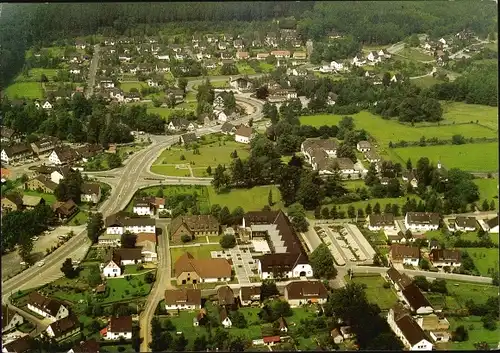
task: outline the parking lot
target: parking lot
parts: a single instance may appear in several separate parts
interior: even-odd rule
[[[50,249],[62,240],[58,238],[65,235],[72,231],[77,234],[84,230],[86,226],[84,224],[79,226],[63,226],[55,228],[53,231],[49,231],[38,236],[38,240],[34,240],[32,255],[34,263],[43,259],[46,255],[46,249]],[[11,252],[2,256],[2,280],[5,280],[22,271],[23,267],[21,264],[22,260],[19,255],[17,250]]]
[[[257,269],[256,261],[252,257],[252,256],[248,247],[242,246],[238,246],[232,249],[226,250],[224,252],[220,251],[212,251],[211,254],[212,258],[225,258],[228,260],[232,260],[233,266],[235,273],[236,278],[237,276],[239,284],[251,284],[250,277],[255,276],[255,274],[251,271]]]

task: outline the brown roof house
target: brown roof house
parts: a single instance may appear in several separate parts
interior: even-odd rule
[[[434,249],[430,251],[429,258],[431,262],[434,267],[461,267],[461,253],[459,250],[445,249]]]
[[[235,141],[240,143],[249,144],[252,139],[253,135],[253,131],[252,127],[247,126],[243,125],[241,125],[236,129],[235,134]]]
[[[188,235],[193,239],[199,236],[211,236],[218,235],[220,230],[220,225],[217,219],[211,215],[194,215],[190,216],[179,216],[172,220],[170,227],[170,235],[172,240],[176,241],[180,241],[183,235]]]
[[[412,280],[410,277],[403,273],[401,273],[391,266],[387,272],[386,273],[387,278],[393,285],[398,292],[401,291],[414,282]]]
[[[60,341],[76,334],[80,331],[80,324],[77,318],[73,314],[66,317],[58,320],[50,324],[47,328],[45,332],[47,336],[56,340],[56,341]]]
[[[251,239],[269,240],[268,244],[274,248],[274,252],[267,253],[257,258],[258,273],[262,279],[273,278],[284,278],[313,277],[313,270],[309,263],[308,257],[303,245],[291,224],[287,216],[281,211],[259,211],[246,213],[243,218],[241,227],[244,233],[248,234]]]
[[[285,300],[289,303],[291,307],[297,307],[304,304],[311,303],[324,304],[328,297],[328,292],[326,288],[321,281],[295,281],[290,283],[285,287],[284,294]]]
[[[100,201],[101,197],[101,188],[99,184],[97,183],[83,183],[81,189],[81,202],[84,202],[96,204]]]
[[[107,327],[101,330],[101,334],[104,340],[118,340],[123,337],[126,340],[132,340],[132,317],[130,316],[114,317],[114,316],[109,319],[109,323]]]
[[[67,353],[99,353],[100,349],[100,345],[95,339],[91,339],[86,341],[82,341],[69,350]]]
[[[418,247],[415,247],[398,244],[392,244],[390,250],[389,255],[389,259],[391,263],[401,263],[404,265],[418,266],[420,258],[420,251]]]
[[[51,152],[60,142],[57,138],[51,137],[45,137],[35,142],[31,143],[31,147],[34,153],[40,156]]]
[[[201,308],[201,289],[174,289],[172,290],[165,290],[165,310],[193,310]]]
[[[438,213],[420,212],[407,212],[405,219],[405,227],[413,232],[414,231],[424,231],[437,230],[439,227],[441,217]]]
[[[34,348],[35,348],[34,342],[32,337],[28,335],[26,335],[4,345],[2,345],[2,353],[24,353],[30,351]]]
[[[1,319],[2,323],[2,333],[7,332],[11,330],[24,323],[24,317],[19,314],[15,311],[11,309],[6,305],[2,305],[2,315]]]
[[[122,275],[122,270],[121,266],[131,265],[143,262],[142,261],[142,248],[137,247],[135,248],[125,248],[111,249],[109,253],[102,269],[103,275],[106,277],[118,277]]]
[[[23,200],[21,196],[16,193],[11,194],[7,195],[4,197],[2,197],[1,202],[1,208],[2,212],[16,211],[24,209],[23,208]]]
[[[55,189],[57,188],[57,184],[44,175],[38,175],[38,176],[26,182],[24,186],[26,190],[33,190],[38,191],[44,193],[54,193]]]
[[[429,302],[416,285],[412,283],[402,290],[402,295],[403,299],[408,305],[413,313],[418,314],[430,314],[434,312],[433,308]]]
[[[456,231],[460,231],[471,232],[475,231],[476,229],[477,222],[475,217],[470,217],[458,216],[460,217],[456,217],[454,225]]]
[[[107,217],[105,220],[106,232],[108,234],[121,234],[126,231],[136,234],[141,233],[156,233],[156,220],[149,217],[142,217],[132,213],[121,211]]]
[[[412,350],[432,351],[433,347],[432,340],[402,306],[398,303],[394,307],[390,309],[387,319],[389,325],[391,329],[402,342],[407,349]]]
[[[64,202],[60,201],[58,201],[52,205],[52,208],[55,214],[61,219],[67,219],[77,212],[78,212],[79,208],[78,207],[74,201],[70,199]]]
[[[230,263],[225,259],[214,258],[210,259],[195,259],[189,252],[185,252],[182,256],[178,258],[174,265],[174,271],[177,282],[178,285],[185,284],[190,284],[214,282],[230,282],[232,275],[232,269]]]
[[[232,322],[229,317],[227,310],[225,307],[221,307],[223,308],[220,308],[219,315],[220,321],[223,327],[226,328],[231,328],[232,326]]]
[[[52,165],[63,165],[71,163],[77,161],[80,157],[78,153],[73,149],[67,146],[58,146],[60,147],[55,147],[53,151],[49,155],[49,160]]]
[[[228,286],[222,286],[217,289],[217,293],[218,303],[221,306],[230,306],[234,305],[235,301],[235,298],[233,290]]]
[[[239,292],[239,296],[240,302],[242,306],[247,306],[252,304],[252,302],[260,302],[260,296],[261,290],[260,286],[241,286]]]
[[[396,228],[394,217],[392,213],[385,213],[383,214],[373,214],[369,215],[369,222],[368,229],[372,231],[377,231],[382,229],[386,230],[395,230]]]
[[[37,292],[31,292],[29,296],[27,307],[30,310],[40,315],[53,321],[56,321],[66,317],[69,315],[68,309],[60,302],[56,300],[49,298],[43,296]]]
[[[30,145],[26,143],[16,143],[9,146],[3,147],[0,153],[1,161],[6,164],[10,164],[18,162],[21,162],[34,157],[33,151]]]

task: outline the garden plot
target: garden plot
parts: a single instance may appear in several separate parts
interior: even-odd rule
[[[350,224],[346,224],[346,228],[348,232],[355,240],[359,245],[362,250],[368,259],[373,259],[373,257],[376,253],[372,246],[369,243],[360,231],[356,225]]]
[[[327,246],[331,253],[333,257],[336,264],[340,266],[344,266],[346,264],[341,254],[333,243],[332,240],[324,239],[327,237],[326,232],[325,230],[319,227],[315,227],[316,232],[323,242]]]

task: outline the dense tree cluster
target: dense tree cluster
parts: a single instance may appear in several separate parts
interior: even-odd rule
[[[314,49],[310,59],[311,63],[315,64],[319,64],[323,61],[330,62],[335,60],[339,60],[348,58],[354,56],[360,52],[362,47],[361,43],[351,36],[342,38],[336,39],[328,43],[322,43],[320,42],[314,43]]]

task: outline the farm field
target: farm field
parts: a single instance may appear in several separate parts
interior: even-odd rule
[[[207,259],[211,258],[211,251],[221,251],[222,247],[217,244],[204,244],[206,245],[194,246],[178,247],[174,247],[170,248],[171,255],[172,261],[172,265],[174,265],[178,258],[182,256],[184,253],[189,252],[194,258],[199,259]]]
[[[488,271],[490,269],[498,269],[499,248],[467,248],[462,250],[466,250],[467,252],[472,258],[476,267],[479,271],[482,276],[492,276]],[[496,235],[497,242],[498,244],[498,235]]]
[[[365,284],[366,288],[365,290],[367,297],[368,301],[372,303],[376,303],[382,310],[389,310],[398,300],[398,299],[392,288],[384,288],[383,286],[386,281],[379,275],[375,276],[353,276],[352,282],[357,283]]]
[[[243,144],[237,143],[231,140],[225,140],[225,137],[209,137],[204,140],[200,139],[199,154],[194,154],[193,150],[187,150],[178,146],[165,150],[158,158],[153,165],[154,166],[166,164],[172,165],[185,164],[190,164],[194,167],[206,169],[209,165],[214,171],[218,164],[229,166],[232,160],[230,154],[236,150],[240,158],[247,158],[249,154],[248,146]],[[180,158],[184,155],[184,159]]]
[[[474,179],[474,183],[479,187],[480,197],[481,200],[487,199],[488,201],[495,199],[495,203],[498,207],[498,186],[499,180],[495,178],[489,179],[484,179],[480,178],[482,179]]]
[[[418,127],[412,127],[408,125],[401,124],[395,120],[385,120],[366,111],[352,115],[355,124],[355,128],[367,130],[377,141],[381,146],[386,147],[390,141],[395,142],[403,140],[408,141],[418,141],[423,135],[427,138],[451,139],[453,135],[460,134],[466,137],[496,137],[496,132],[475,124],[459,125],[449,125]],[[337,125],[342,118],[342,115],[313,115],[309,116],[302,116],[300,119],[301,124],[314,126],[318,127],[322,125]]]
[[[29,99],[43,99],[43,90],[39,82],[16,82],[7,87],[5,94],[12,99],[17,97],[21,98],[23,97]]]
[[[222,207],[227,206],[231,212],[233,210],[240,205],[245,211],[256,211],[261,210],[263,206],[268,205],[268,198],[269,190],[272,190],[272,195],[274,204],[272,208],[277,209],[282,207],[281,199],[281,195],[276,186],[257,186],[251,189],[232,189],[230,192],[217,194],[215,190],[211,187],[208,188],[208,192],[210,203],[211,205],[218,204],[222,206]]]
[[[459,145],[448,145],[417,147],[412,147],[396,148],[392,150],[393,154],[400,158],[399,162],[407,161],[409,157],[413,161],[417,161],[421,156],[426,156],[436,165],[439,159],[445,168],[449,169],[454,168],[459,168],[467,171],[486,172],[493,172],[498,170],[498,142],[491,142],[489,143],[479,143]],[[442,129],[440,127],[432,129]]]
[[[467,123],[471,121],[476,122],[477,119],[480,124],[489,127],[494,130],[498,130],[498,108],[483,105],[467,104],[460,102],[445,102],[441,101],[441,105],[443,109],[443,114],[444,122]]]

